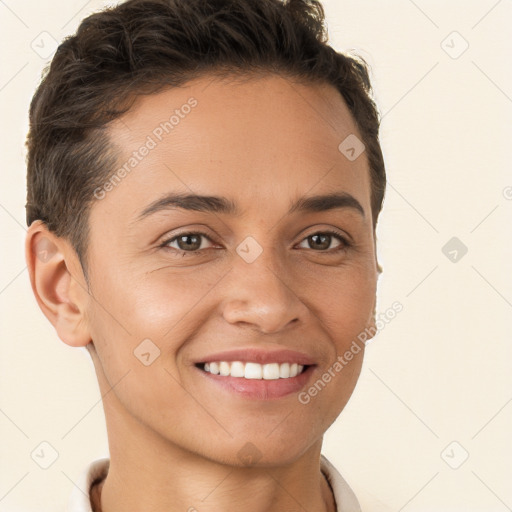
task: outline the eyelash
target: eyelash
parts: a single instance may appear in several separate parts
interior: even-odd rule
[[[170,250],[186,256],[201,254],[208,249],[203,249],[192,251],[187,251],[168,246],[168,244],[183,236],[199,235],[204,237],[213,243],[209,236],[205,233],[200,231],[195,231],[191,232],[185,232],[175,235],[171,238],[165,240],[157,247]],[[330,235],[338,239],[342,243],[339,247],[334,249],[321,251],[315,251],[315,252],[331,254],[349,249],[352,245],[341,233],[333,230],[323,230],[312,233],[301,240],[301,243],[309,237],[320,234],[326,235]]]

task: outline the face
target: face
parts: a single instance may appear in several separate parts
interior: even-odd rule
[[[302,85],[274,75],[242,81],[200,78],[184,86],[141,98],[128,113],[111,125],[110,136],[119,151],[117,173],[96,192],[97,199],[91,208],[88,259],[91,297],[86,308],[86,318],[102,393],[115,386],[104,399],[105,409],[135,421],[163,441],[216,461],[239,465],[247,441],[253,444],[263,462],[274,464],[295,459],[317,442],[346,405],[359,376],[364,350],[360,350],[340,371],[333,366],[372,321],[375,301],[377,275],[368,165],[364,151],[357,159],[349,158],[337,148],[350,135],[361,138],[339,93],[329,85]],[[281,370],[282,378],[259,379],[206,373],[203,362],[241,361],[243,372],[249,372],[246,362],[264,363],[270,366],[251,365],[255,377],[262,367],[268,378]],[[286,362],[303,364],[305,373],[286,379]],[[332,378],[307,400],[304,394],[328,372]],[[311,197],[338,194],[337,200],[304,201]],[[187,195],[211,197],[185,200]]]

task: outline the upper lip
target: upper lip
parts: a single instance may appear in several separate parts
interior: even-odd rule
[[[261,364],[276,363],[295,363],[303,365],[311,365],[315,364],[314,360],[308,355],[297,351],[286,349],[273,350],[269,349],[253,348],[243,348],[220,352],[208,355],[194,361],[195,364],[209,362],[216,362],[223,361],[230,362],[234,361],[249,362],[253,362]]]

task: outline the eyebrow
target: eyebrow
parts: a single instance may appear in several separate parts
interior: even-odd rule
[[[179,209],[212,213],[220,213],[235,216],[241,213],[236,203],[225,197],[219,196],[203,195],[180,193],[170,193],[148,205],[138,216],[135,220],[137,222],[155,213],[166,210]],[[289,207],[288,215],[297,212],[308,213],[312,213],[341,208],[349,208],[357,212],[365,219],[365,212],[359,201],[351,195],[345,192],[340,192],[300,198]]]

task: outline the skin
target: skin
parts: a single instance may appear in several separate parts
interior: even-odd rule
[[[289,348],[308,353],[317,361],[309,386],[326,372],[363,329],[372,327],[378,271],[371,213],[369,168],[365,154],[350,162],[337,147],[351,133],[362,139],[340,94],[328,84],[299,84],[281,76],[263,75],[245,81],[199,78],[179,88],[140,98],[127,114],[110,126],[110,138],[118,149],[120,166],[170,114],[194,96],[198,104],[118,185],[91,206],[88,254],[89,290],[76,254],[67,240],[53,236],[39,220],[33,223],[27,235],[26,249],[32,286],[38,303],[63,341],[71,346],[87,346],[94,363],[103,400],[111,458],[110,471],[101,488],[101,507],[104,512],[151,511],[260,511],[335,511],[333,496],[319,469],[323,436],[350,398],[360,373],[364,349],[307,405],[300,403],[295,393],[276,400],[250,400],[209,385],[192,364],[201,356],[238,347]],[[225,196],[238,203],[242,216],[171,209],[134,220],[149,203],[172,191]],[[312,213],[287,213],[290,204],[299,197],[334,192],[348,192],[362,204],[364,217],[351,207]],[[158,244],[179,234],[200,229],[209,237],[200,239],[202,254],[186,252],[176,239],[166,249]],[[160,350],[160,357],[147,367],[133,354],[137,346],[148,337]],[[334,228],[353,241],[352,246],[336,252],[343,243],[334,237],[319,249],[309,237]],[[249,265],[235,250],[248,235],[254,238],[264,251]],[[256,447],[260,458],[248,467],[238,454],[248,441]],[[48,249],[44,259],[37,256],[42,246]]]

